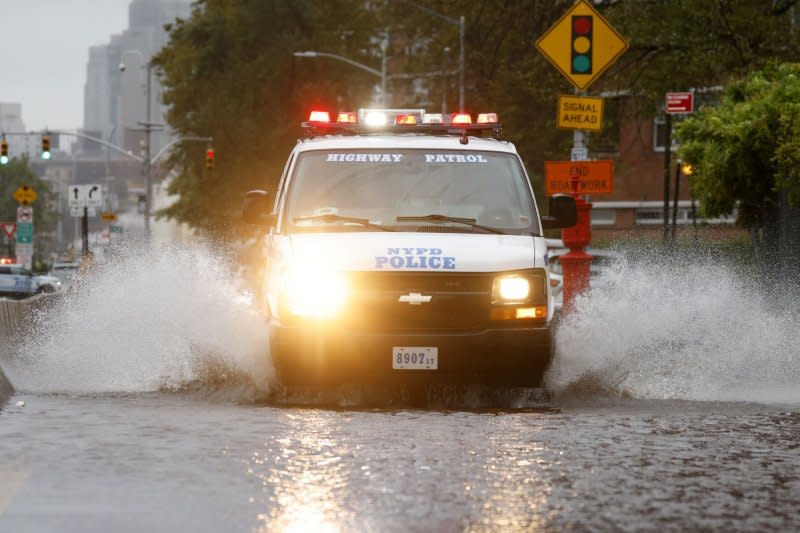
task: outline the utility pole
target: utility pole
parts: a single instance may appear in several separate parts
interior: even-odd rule
[[[669,235],[669,210],[670,188],[671,154],[671,114],[667,113],[665,119],[664,154],[664,187],[663,210],[663,240],[665,244],[668,243]]]
[[[145,238],[149,242],[151,236],[150,227],[150,221],[152,198],[151,166],[150,159],[152,126],[151,121],[151,62],[149,59],[146,64],[146,122],[144,123],[145,133],[145,140],[143,169],[145,181],[145,207],[144,218]]]

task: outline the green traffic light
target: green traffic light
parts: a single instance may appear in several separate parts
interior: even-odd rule
[[[4,165],[7,164],[9,159],[8,157],[9,156],[4,155],[0,156],[0,164]]]
[[[42,152],[42,158],[46,160],[50,159],[51,155],[52,154],[48,151],[44,151],[46,152]]]

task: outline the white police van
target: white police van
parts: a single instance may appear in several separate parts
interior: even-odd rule
[[[481,132],[499,135],[500,127],[495,114],[479,115],[475,124],[469,114],[433,115],[421,110],[362,110],[357,113],[341,113],[334,123],[326,113],[314,112],[303,125],[306,135],[290,154],[270,208],[266,191],[251,191],[244,197],[243,216],[249,222],[268,226],[265,282],[271,356],[280,380],[287,384],[414,382],[537,386],[554,352],[551,330],[554,309],[542,229],[575,225],[575,200],[563,194],[550,198],[550,216],[540,217],[522,160],[510,142],[480,136]]]

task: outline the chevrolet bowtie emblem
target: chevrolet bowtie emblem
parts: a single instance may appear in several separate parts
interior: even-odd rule
[[[432,296],[428,295],[423,295],[420,293],[415,293],[413,292],[406,295],[401,295],[397,301],[404,303],[408,303],[412,305],[419,305],[423,303],[427,303],[431,301]]]

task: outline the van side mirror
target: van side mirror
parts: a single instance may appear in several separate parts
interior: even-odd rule
[[[577,222],[577,211],[575,199],[571,195],[563,194],[553,194],[549,200],[549,215],[542,217],[542,224],[544,229],[554,229],[570,227],[574,226]]]
[[[253,190],[246,193],[243,200],[242,215],[245,222],[250,224],[270,226],[275,223],[275,214],[269,213],[268,192],[261,190]]]

